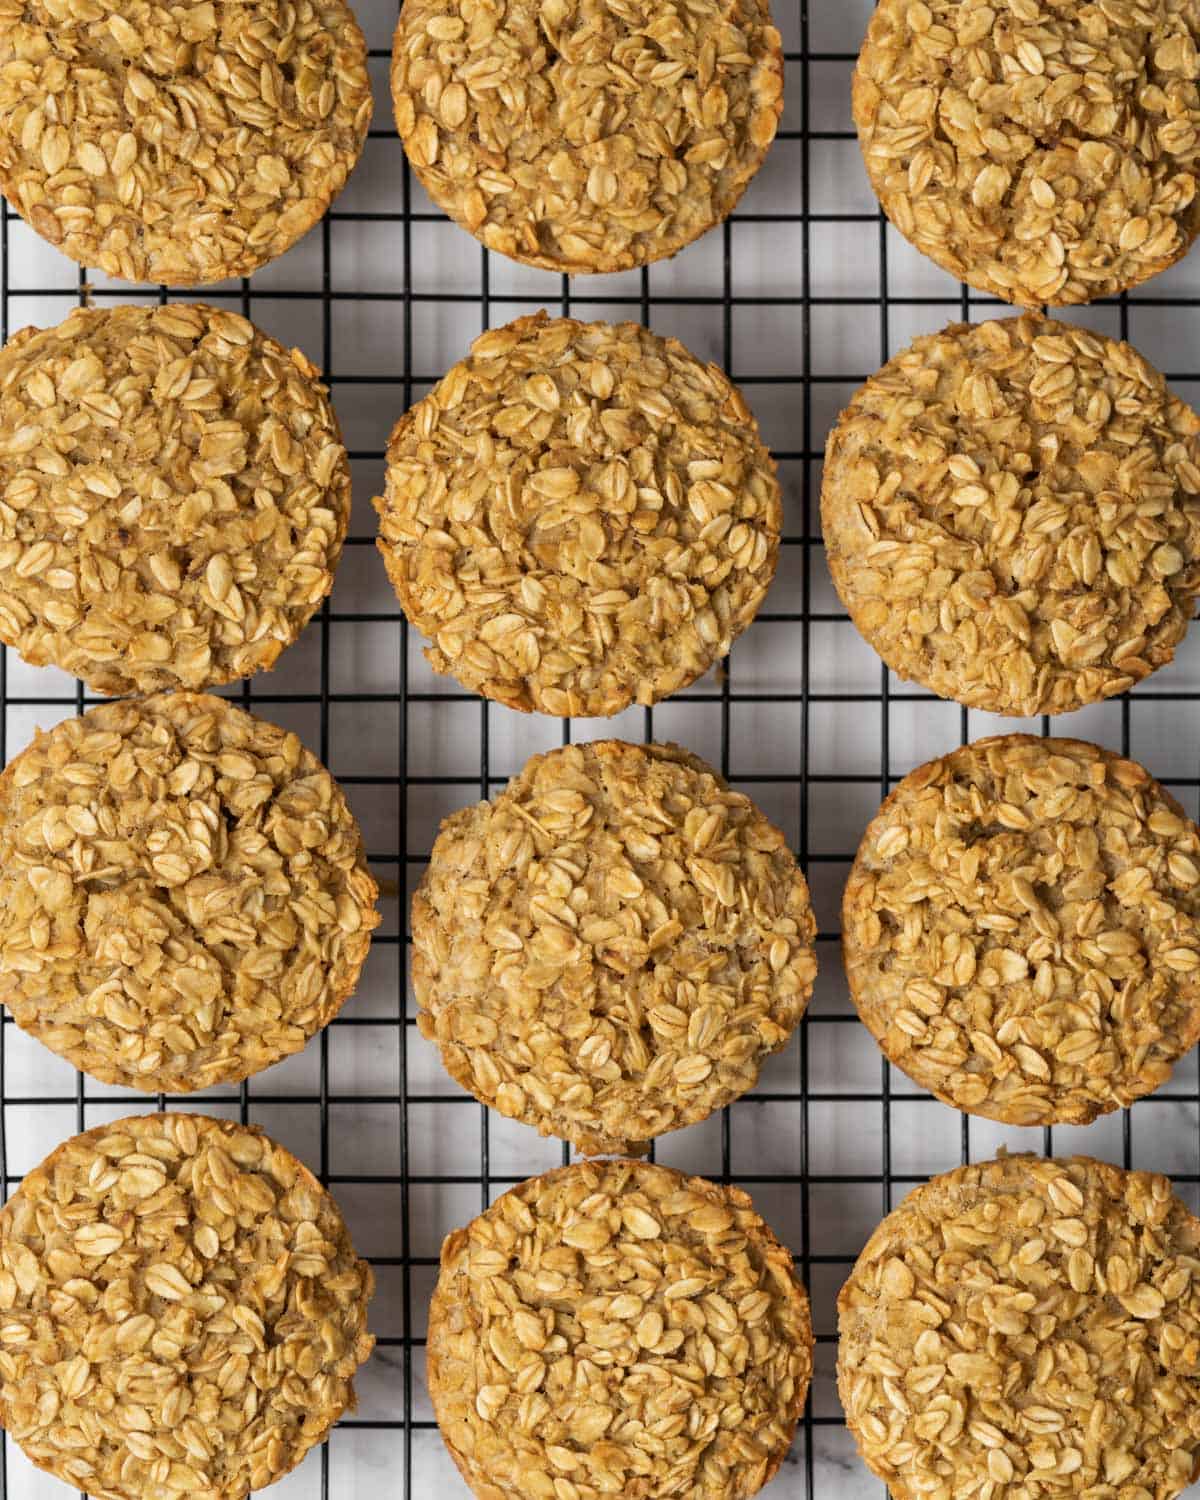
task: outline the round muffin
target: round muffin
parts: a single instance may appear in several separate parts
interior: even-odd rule
[[[888,218],[909,241],[960,280],[1014,303],[1066,305],[1118,294],[1177,262],[1200,230],[1196,167],[1200,146],[1200,90],[1197,86],[1200,7],[1196,0],[1142,0],[1137,4],[1051,0],[1051,4],[962,0],[882,0],[874,10],[852,82],[853,113],[868,174]]]
[[[919,767],[895,787],[864,835],[843,896],[843,950],[850,991],[860,1015],[888,1058],[922,1086],[953,1107],[1015,1125],[1084,1124],[1158,1088],[1200,1036],[1200,830],[1142,766],[1083,741],[1011,735],[981,740]]]
[[[381,518],[379,548],[408,619],[435,644],[425,652],[434,669],[509,707],[568,716],[608,716],[636,702],[648,706],[694,681],[725,655],[759,609],[777,564],[783,510],[775,467],[740,392],[714,364],[704,365],[674,339],[662,339],[635,324],[583,323],[540,313],[485,333],[430,394],[399,419],[388,442],[385,496],[374,501]]]
[[[395,36],[390,77],[397,127],[413,170],[430,196],[450,217],[492,249],[528,264],[565,273],[621,271],[671,256],[729,215],[759,167],[776,133],[783,105],[783,51],[766,0],[700,0],[687,4],[632,0],[617,7],[594,0],[516,0],[484,5],[475,0],[405,0]]]
[[[334,1017],[355,986],[378,916],[359,829],[335,780],[295,736],[220,698],[181,693],[100,706],[39,736],[0,775],[0,998],[19,1025],[84,1072],[105,1083],[174,1094],[239,1081],[297,1051]]]
[[[954,1496],[1067,1494],[1169,1500],[1190,1484],[1200,1453],[1200,1282],[1195,1275],[1200,1227],[1162,1175],[1125,1171],[1085,1157],[1059,1160],[1014,1156],[959,1168],[921,1185],[874,1231],[839,1296],[838,1392],[861,1455],[897,1500],[951,1500]]]
[[[0,190],[41,236],[76,261],[127,281],[190,285],[248,275],[288,249],[319,220],[345,183],[363,148],[372,107],[365,39],[343,0],[251,0],[235,5],[178,0],[128,0],[123,5],[64,4],[59,0],[5,0],[0,5]]]
[[[440,1274],[429,1311],[427,1382],[442,1437],[469,1487],[482,1500],[524,1500],[561,1495],[563,1481],[577,1494],[637,1496],[641,1500],[747,1500],[776,1474],[790,1446],[810,1382],[813,1340],[808,1300],[790,1259],[743,1192],[649,1163],[615,1160],[567,1166],[520,1184],[443,1242]]]
[[[1170,661],[1188,626],[1200,584],[1200,417],[1168,390],[1162,376],[1129,346],[1075,326],[1030,316],[974,325],[956,325],[917,340],[859,389],[828,438],[821,503],[826,554],[835,585],[855,624],[893,672],[969,707],[1015,716],[1062,713],[1122,692]]]
[[[481,1101],[589,1154],[641,1150],[651,1137],[699,1121],[755,1086],[763,1058],[785,1046],[806,1008],[816,974],[814,921],[805,880],[780,831],[704,762],[675,745],[637,745],[609,741],[570,746],[532,758],[496,799],[460,810],[445,821],[412,904],[412,980],[421,1034],[437,1043],[449,1074]]]
[[[65,1142],[26,1178],[0,1213],[0,1296],[5,1328],[0,1421],[35,1465],[98,1500],[138,1500],[187,1494],[209,1500],[237,1500],[290,1472],[354,1402],[353,1375],[374,1346],[365,1324],[375,1280],[368,1264],[357,1258],[337,1205],[300,1161],[253,1127],[197,1115],[174,1113],[130,1117],[100,1126]]]
[[[0,637],[34,665],[56,664],[105,695],[214,686],[269,668],[300,632],[331,588],[349,521],[351,479],[337,421],[315,367],[235,313],[200,305],[79,309],[55,329],[19,331],[0,352]]]

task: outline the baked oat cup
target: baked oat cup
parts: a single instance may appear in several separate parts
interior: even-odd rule
[[[198,304],[77,310],[55,329],[19,331],[0,353],[0,637],[34,665],[55,665],[83,679],[94,692],[110,694],[217,686],[271,668],[284,648],[295,640],[332,587],[349,521],[351,479],[337,420],[316,367],[233,312]]]
[[[0,775],[0,999],[21,1027],[94,1079],[150,1092],[182,1093],[243,1079],[298,1051],[335,1016],[353,990],[379,918],[359,828],[337,783],[297,737],[221,698],[181,693],[103,705],[39,735]]]
[[[1017,734],[980,740],[921,766],[899,782],[865,832],[843,896],[843,951],[850,992],[862,1019],[889,1060],[946,1104],[1014,1125],[1084,1124],[1157,1089],[1200,1036],[1200,830],[1142,766],[1090,743]]]
[[[0,1213],[0,1297],[6,1333],[0,1363],[0,1421],[35,1465],[98,1500],[145,1500],[149,1496],[237,1500],[284,1477],[354,1404],[353,1375],[373,1349],[365,1318],[375,1282],[371,1268],[356,1256],[336,1203],[298,1160],[255,1128],[186,1112],[137,1116],[108,1123],[66,1141],[26,1177]]]
[[[412,905],[412,979],[421,1035],[437,1043],[448,1073],[483,1102],[589,1154],[641,1150],[656,1135],[697,1122],[754,1087],[764,1058],[785,1046],[805,1011],[816,975],[814,920],[807,884],[781,832],[702,760],[675,746],[599,741],[535,756],[494,800],[460,810],[444,822]]]
[[[808,1300],[787,1252],[756,1213],[746,1193],[645,1162],[614,1160],[567,1166],[520,1184],[443,1242],[439,1280],[430,1307],[427,1358],[428,1387],[444,1442],[478,1500],[520,1500],[561,1494],[563,1480],[581,1494],[637,1495],[643,1499],[748,1500],[780,1470],[804,1405],[812,1368],[813,1340]]]
[[[1129,346],[1076,326],[1027,315],[978,325],[957,325],[918,339],[866,382],[842,414],[827,440],[821,507],[826,554],[836,588],[859,631],[897,675],[972,708],[1021,717],[1065,712],[1125,691],[1171,660],[1188,627],[1200,585],[1200,417],[1167,389],[1163,376]]]
[[[881,0],[872,16],[853,77],[852,108],[868,176],[888,218],[909,241],[958,279],[1013,303],[1067,305],[1119,294],[1174,264],[1186,253],[1200,228],[1196,177],[1200,120],[1197,56],[1200,10],[1194,0],[1145,0],[1141,4],[1024,0]]]
[[[741,394],[717,366],[700,362],[676,340],[659,337],[633,323],[583,323],[539,313],[482,334],[433,391],[398,420],[388,445],[385,495],[373,502],[380,515],[379,550],[409,622],[434,642],[425,653],[434,669],[511,708],[577,717],[614,715],[635,702],[647,706],[690,684],[720,660],[756,614],[775,572],[783,517],[775,466]]]
[[[236,4],[143,0],[117,5],[110,0],[0,0],[0,188],[14,208],[45,240],[79,263],[131,282],[193,285],[248,275],[289,248],[317,223],[344,185],[362,151],[372,107],[366,43],[351,10],[342,0],[249,0]]]
[[[437,205],[491,249],[531,265],[565,273],[622,271],[671,256],[727,217],[760,166],[775,135],[783,105],[783,50],[766,0],[697,0],[686,5],[639,0],[613,7],[590,0],[509,0],[497,6],[473,0],[405,0],[395,35],[390,79],[396,124],[415,174]]]
[[[1195,1274],[1200,1227],[1163,1176],[1122,1170],[1082,1156],[1060,1161],[1016,1155],[957,1169],[921,1185],[879,1224],[839,1295],[838,1391],[862,1458],[898,1500],[951,1500],[954,1496],[1052,1493],[1171,1500],[1195,1478],[1200,1447],[1200,1287]]]

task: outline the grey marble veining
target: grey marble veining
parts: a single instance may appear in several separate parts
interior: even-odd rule
[[[481,1110],[448,1079],[434,1050],[409,1027],[402,1052],[404,897],[433,838],[441,818],[517,771],[528,755],[562,742],[561,723],[455,697],[455,684],[432,675],[413,636],[403,648],[395,601],[371,543],[383,445],[405,397],[398,369],[436,376],[481,329],[542,305],[563,308],[562,278],[490,258],[484,313],[479,246],[405,180],[385,80],[396,0],[354,0],[373,50],[377,133],[339,203],[326,264],[320,230],[252,280],[246,306],[257,323],[330,366],[338,415],[355,458],[355,513],[330,606],[353,618],[311,627],[253,692],[296,697],[260,708],[316,747],[322,730],[316,690],[326,658],[333,694],[327,754],[381,863],[385,944],[376,944],[343,1025],[249,1085],[249,1116],[315,1167],[326,1154],[338,1198],[361,1253],[394,1260],[402,1239],[401,1138],[398,1097],[407,1090],[408,1250],[418,1260],[436,1257],[442,1238],[515,1181],[558,1164],[562,1146]],[[730,1109],[727,1157],[718,1118],[659,1141],[659,1162],[743,1183],[772,1227],[802,1260],[818,1335],[811,1413],[767,1500],[884,1500],[842,1424],[833,1377],[836,1291],[880,1216],[918,1180],[1002,1148],[1042,1150],[1042,1133],[963,1119],[891,1072],[886,1081],[877,1047],[851,1014],[834,936],[847,864],[887,782],[962,739],[965,717],[957,706],[899,694],[841,610],[818,546],[785,546],[766,613],[814,615],[805,633],[793,620],[759,622],[736,645],[727,733],[716,676],[654,709],[653,731],[727,767],[797,845],[806,833],[813,901],[823,933],[821,971],[804,1034],[765,1066],[759,1090]],[[848,79],[872,0],[806,0],[808,47],[821,58],[802,65],[800,0],[775,0],[789,61],[784,133],[744,200],[745,217],[648,272],[649,322],[709,359],[728,360],[774,449],[797,455],[807,434],[814,452],[856,383],[912,337],[962,315],[959,286],[871,218],[876,209],[850,130]],[[359,1411],[269,1495],[288,1500],[469,1500],[432,1422],[422,1346],[435,1265],[380,1265],[371,1325],[382,1342],[359,1378]],[[1059,719],[1056,728],[1145,759],[1196,815],[1200,701],[1135,695],[1130,711],[1113,702]],[[20,1174],[78,1128],[74,1070],[12,1027],[5,1028],[5,1092],[67,1102],[5,1106],[6,1166]],[[1154,298],[1200,298],[1200,249],[1126,305],[1070,310],[1066,316],[1130,339],[1164,370],[1200,370],[1200,305],[1164,308]],[[1193,1052],[1158,1098],[1138,1103],[1128,1120],[1129,1162],[1173,1174],[1200,1175],[1200,1082]],[[79,301],[79,272],[10,218],[5,273],[10,327],[56,323]],[[76,708],[75,682],[52,670],[28,668],[8,653],[5,757]],[[637,274],[574,279],[569,310],[583,317],[643,317],[643,279]],[[789,538],[816,528],[817,461],[796,456],[781,463]],[[1125,1117],[1109,1116],[1084,1129],[1055,1129],[1052,1149],[1125,1160]],[[64,1500],[72,1493],[5,1443],[4,1500]],[[1171,666],[1152,679],[1155,694],[1200,693],[1200,624]],[[646,716],[634,709],[612,721],[576,721],[573,737],[643,736]],[[402,752],[395,694],[402,668],[415,695],[404,722],[406,770],[424,781],[406,794],[395,785]],[[128,1112],[102,1085],[87,1085],[86,1125]],[[968,736],[1040,727],[972,712],[965,719]],[[805,349],[799,307],[762,299],[798,297],[806,283],[812,296]],[[401,211],[406,203],[420,215],[408,230],[370,216]],[[726,349],[725,276],[736,296],[758,299],[735,308]],[[327,339],[317,290],[327,281],[333,295]],[[237,1105],[196,1098],[188,1106],[236,1115]],[[321,1121],[322,1058],[329,1091],[340,1099]],[[481,788],[481,741],[486,727],[488,787]],[[806,367],[819,378],[805,391],[795,372]],[[787,1182],[807,1159],[810,1183]],[[1200,377],[1178,387],[1195,404]],[[885,260],[890,301],[878,305]],[[216,289],[241,307],[239,286]],[[800,694],[817,694],[805,721]],[[1180,1191],[1200,1209],[1196,1183]]]

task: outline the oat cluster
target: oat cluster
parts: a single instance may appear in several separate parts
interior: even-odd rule
[[[12,205],[46,240],[80,263],[130,281],[189,285],[247,275],[289,248],[318,221],[344,185],[362,150],[372,106],[365,40],[343,0],[250,0],[236,4],[184,0],[0,0],[0,187]]]
[[[373,1348],[365,1317],[374,1284],[371,1268],[356,1257],[338,1207],[301,1163],[254,1128],[193,1114],[159,1114],[118,1120],[68,1140],[25,1179],[0,1214],[0,1419],[33,1463],[99,1500],[235,1500],[287,1474],[355,1401],[351,1377]]]
[[[440,1276],[429,1313],[428,1384],[444,1439],[469,1486],[484,1500],[547,1500],[618,1494],[643,1500],[747,1500],[773,1477],[787,1454],[813,1368],[809,1303],[790,1259],[742,1192],[655,1165],[621,1160],[576,1164],[519,1185],[443,1243]]]
[[[1022,305],[1081,303],[1135,286],[1180,259],[1200,229],[1195,165],[1200,151],[1200,3],[1188,0],[882,0],[873,15],[853,79],[853,110],[868,174],[888,216],[903,235],[947,271],[980,289]]]
[[[56,725],[10,763],[0,778],[0,998],[18,1024],[75,1066],[105,1083],[176,1093],[242,1079],[299,1050],[338,1010],[353,988],[379,918],[359,830],[334,779],[296,737],[219,698],[182,693],[102,706]]]
[[[970,707],[1019,716],[1066,711],[1123,692],[1171,659],[1186,630],[1200,584],[1200,417],[1167,390],[1163,377],[1130,347],[1081,328],[1030,316],[956,327],[919,339],[865,383],[828,438],[821,505],[827,555],[834,582],[856,625],[895,673]]]
[[[1156,1089],[1200,1036],[1200,830],[1141,766],[1081,741],[1013,735],[982,740],[918,768],[900,783],[866,831],[842,899],[847,979],[860,1014],[888,1057],[920,1084],[957,1108],[1015,1124],[1085,1123]]]
[[[635,702],[649,705],[694,681],[722,657],[756,613],[776,568],[783,510],[774,465],[740,393],[714,364],[703,365],[674,339],[663,339],[634,324],[583,323],[539,314],[484,333],[430,394],[399,419],[388,444],[386,494],[374,502],[381,516],[379,548],[409,620],[435,643],[426,653],[435,669],[512,708],[571,716],[612,715]]]
[[[764,0],[405,0],[395,37],[391,78],[397,125],[411,164],[429,194],[447,214],[492,249],[533,265],[569,273],[619,271],[671,256],[728,215],[761,164],[776,132],[783,101],[783,46]]]
[[[0,637],[34,665],[56,664],[106,694],[215,686],[272,666],[329,592],[348,526],[351,479],[338,424],[315,367],[234,313],[197,304],[77,310],[54,330],[22,329],[0,352]]]
[[[656,1135],[697,1121],[754,1087],[763,1058],[784,1046],[804,1012],[816,976],[815,927],[806,882],[780,831],[704,762],[678,747],[605,741],[570,746],[532,759],[496,799],[461,810],[445,821],[412,906],[412,978],[421,1033],[438,1044],[449,1073],[483,1102],[593,1154],[640,1148]]]
[[[1166,1177],[1121,1170],[1083,1157],[1057,1161],[1019,1156],[960,1168],[920,1187],[875,1230],[840,1295],[838,1384],[847,1419],[865,1461],[899,1500],[955,1500],[959,1497],[1078,1495],[1116,1500],[1169,1500],[1189,1484],[1200,1447],[1200,1225],[1175,1196]]]

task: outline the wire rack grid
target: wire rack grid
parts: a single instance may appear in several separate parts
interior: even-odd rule
[[[1009,1147],[1090,1154],[1169,1172],[1194,1207],[1200,1187],[1200,1080],[1193,1054],[1158,1095],[1086,1129],[1023,1131],[965,1118],[933,1101],[884,1064],[845,996],[837,936],[839,894],[860,833],[879,800],[917,762],[999,728],[1034,728],[947,705],[892,678],[846,620],[825,573],[818,519],[821,450],[829,423],[863,377],[918,333],[1004,310],[953,282],[905,245],[882,220],[863,174],[849,119],[849,76],[871,0],[785,0],[776,8],[787,57],[786,113],[776,146],[735,216],[673,261],[630,274],[570,280],[491,257],[441,215],[411,178],[392,128],[385,76],[396,0],[358,0],[371,48],[377,112],[362,164],[330,215],[300,246],[250,280],[200,289],[197,297],[240,310],[323,365],[356,469],[352,531],[332,598],[275,672],[236,689],[240,701],[297,731],[341,780],[361,821],[386,912],[357,996],[306,1052],[240,1086],[169,1102],[258,1123],[304,1158],[331,1187],[380,1282],[371,1322],[379,1347],[359,1379],[360,1407],[274,1494],[280,1500],[467,1496],[437,1434],[423,1379],[425,1314],[442,1238],[515,1182],[567,1159],[566,1148],[485,1111],[455,1088],[415,1029],[406,984],[406,906],[442,816],[473,798],[493,794],[530,754],[576,738],[674,738],[718,765],[786,830],[810,879],[819,922],[821,977],[806,1021],[751,1095],[707,1122],[659,1141],[656,1159],[745,1187],[794,1255],[812,1297],[818,1343],[813,1391],[789,1461],[769,1492],[780,1500],[852,1499],[882,1492],[855,1458],[833,1389],[836,1290],[875,1223],[911,1186],[937,1171]],[[370,496],[379,490],[388,427],[484,329],[541,306],[582,316],[636,319],[721,363],[743,387],[779,462],[787,509],[780,572],[764,610],[723,669],[666,704],[603,721],[557,722],[488,705],[428,671],[376,558]],[[31,1041],[5,1018],[0,1028],[0,1193],[73,1131],[168,1102],[95,1084]],[[1131,697],[1080,712],[1054,726],[1142,758],[1196,815],[1200,777],[1200,630],[1172,666]],[[0,333],[58,322],[75,302],[166,301],[168,294],[93,277],[46,249],[4,205],[0,210]],[[1193,402],[1200,396],[1200,253],[1134,296],[1072,312],[1078,321],[1132,339]],[[0,651],[0,747],[6,761],[44,728],[91,702],[73,680]],[[6,1441],[0,1449],[0,1498],[50,1500],[67,1492]]]

